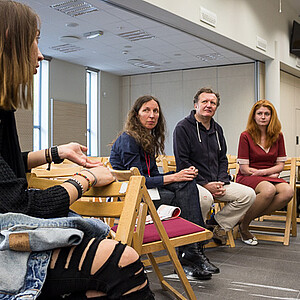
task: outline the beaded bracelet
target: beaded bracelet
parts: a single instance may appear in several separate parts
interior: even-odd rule
[[[64,160],[65,159],[61,159],[58,154],[58,148],[57,146],[53,146],[52,148],[51,146],[51,151],[52,161],[56,164],[62,163]]]
[[[87,191],[91,188],[92,184],[89,178],[85,175],[81,173],[78,172],[76,173],[72,176],[79,175],[77,176],[82,176],[84,178],[88,181],[88,187]]]
[[[98,181],[96,176],[95,175],[91,170],[87,169],[83,169],[82,171],[86,171],[90,173],[94,178],[94,181],[91,186],[92,187],[96,185]]]
[[[76,179],[75,178],[71,178],[66,181],[64,182],[67,182],[71,184],[76,188],[78,193],[78,198],[76,199],[80,199],[81,198],[83,193],[84,193],[84,189],[82,184]]]

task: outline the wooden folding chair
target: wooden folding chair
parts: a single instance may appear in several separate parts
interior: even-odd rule
[[[52,163],[50,169],[51,170],[47,170],[48,165],[43,165],[39,167],[31,169],[31,174],[35,174],[38,177],[42,178],[42,177],[46,178],[61,177],[66,177],[74,175],[76,172],[80,172],[83,168],[83,167],[76,164],[67,163],[57,164],[57,165]]]
[[[274,211],[271,215],[267,215],[263,216],[260,220],[267,221],[281,221],[285,222],[285,226],[283,227],[259,225],[249,225],[250,230],[264,232],[262,233],[255,233],[255,236],[260,240],[272,241],[281,242],[285,245],[289,245],[290,235],[297,236],[297,220],[296,187],[296,158],[289,158],[285,163],[283,171],[289,172],[289,183],[292,187],[294,191],[294,195],[290,202],[288,203],[286,211]],[[266,232],[274,233],[272,234],[266,234]],[[283,233],[283,235],[279,235],[278,233]]]
[[[165,156],[163,157],[162,158],[162,162],[163,172],[166,173],[172,171],[176,172],[176,163],[175,156]],[[233,236],[233,232],[231,230],[226,233],[227,235],[227,244],[231,247],[235,247],[235,244]],[[226,203],[226,202],[216,199],[214,199],[216,212],[223,208]],[[228,163],[229,168],[228,171],[229,171],[236,168],[236,156],[231,156],[230,159],[231,159],[229,165]],[[207,248],[219,246],[218,244],[213,241],[210,241],[205,247]]]
[[[157,262],[152,253],[156,251],[165,250],[170,258],[187,295],[188,299],[196,299],[195,295],[186,277],[175,251],[174,247],[209,239],[212,234],[208,231],[195,224],[184,220],[191,228],[190,232],[182,235],[175,235],[169,238],[165,228],[170,229],[174,229],[174,225],[163,225],[149,196],[145,184],[145,178],[141,176],[131,176],[128,182],[114,182],[107,186],[100,188],[93,188],[84,194],[84,197],[119,197],[124,199],[124,201],[108,202],[90,202],[82,200],[76,201],[70,208],[84,216],[120,218],[119,220],[114,239],[133,246],[140,255],[145,254],[149,257],[154,270],[160,281],[163,288],[173,293],[177,299],[186,299],[183,295],[167,282],[160,271]],[[43,189],[64,182],[60,179],[52,179],[38,178],[33,174],[30,178],[29,187]],[[149,225],[145,225],[147,211],[149,211],[154,223],[155,228],[154,237],[149,237],[149,231],[153,234],[153,228],[149,229]],[[149,239],[145,244],[145,238]],[[124,172],[122,175],[124,180]],[[174,222],[176,220],[168,220]]]

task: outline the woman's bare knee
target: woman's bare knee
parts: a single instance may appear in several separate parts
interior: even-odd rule
[[[123,267],[132,263],[136,261],[139,257],[139,256],[135,250],[131,247],[127,245],[120,259],[119,263],[119,267]]]
[[[265,181],[261,181],[257,186],[255,190],[256,194],[262,196],[260,197],[271,199],[275,196],[276,192],[276,188],[272,183]]]
[[[103,239],[99,244],[96,252],[94,258],[93,263],[91,269],[91,274],[93,275],[100,269],[110,256],[113,252],[115,247],[118,242],[113,240],[107,239]]]
[[[117,241],[105,239],[99,243],[99,245],[95,254],[91,270],[92,275],[96,273],[103,265],[105,263],[112,253],[115,247],[118,242]],[[139,256],[136,251],[132,248],[128,246],[126,246],[123,253],[122,254],[119,263],[119,267],[123,267],[136,261],[139,257]]]

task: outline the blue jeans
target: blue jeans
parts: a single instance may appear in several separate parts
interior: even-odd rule
[[[29,257],[28,264],[26,276],[26,281],[24,281],[24,285],[18,294],[14,295],[8,294],[0,294],[0,300],[31,300],[36,299],[38,293],[41,289],[45,280],[47,271],[48,265],[50,261],[52,251],[45,251],[43,252],[32,252]]]

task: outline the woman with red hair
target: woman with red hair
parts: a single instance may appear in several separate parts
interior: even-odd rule
[[[269,214],[286,206],[293,196],[293,190],[287,182],[279,177],[280,172],[282,171],[286,160],[286,155],[283,135],[281,131],[281,124],[279,120],[274,106],[267,100],[260,100],[254,104],[250,112],[246,130],[241,134],[238,149],[238,161],[240,168],[237,178],[237,182],[253,188],[257,194],[256,199],[243,218],[240,223],[240,228],[241,238],[244,243],[254,246],[258,244],[257,238],[250,233],[249,229],[249,225],[252,220],[263,215]]]

